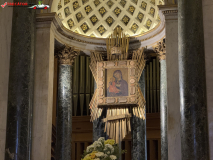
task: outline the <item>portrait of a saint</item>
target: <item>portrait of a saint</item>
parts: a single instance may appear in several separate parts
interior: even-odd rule
[[[109,71],[107,71],[107,76],[108,76],[107,81],[108,85],[107,83],[106,97],[113,97],[124,96],[128,96],[128,84],[126,80],[127,80],[127,71],[129,70],[125,69],[120,69],[120,70],[116,70],[111,73],[111,76]],[[125,76],[126,78],[124,79],[122,75],[122,71],[121,70],[123,70],[124,73],[126,70]]]

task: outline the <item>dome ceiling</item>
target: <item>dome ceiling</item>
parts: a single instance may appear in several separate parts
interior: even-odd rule
[[[61,0],[58,4],[58,8],[57,13],[62,21],[63,25],[72,31],[84,35],[94,37],[106,38],[111,34],[116,27],[120,26],[123,30],[126,35],[130,36],[134,36],[138,35],[143,34],[154,28],[159,24],[160,20],[158,13],[158,9],[157,5],[163,4],[163,0]]]

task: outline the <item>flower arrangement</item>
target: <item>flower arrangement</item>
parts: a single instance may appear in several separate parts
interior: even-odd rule
[[[101,137],[91,145],[87,147],[87,148],[82,156],[82,160],[118,160],[120,154],[119,152],[119,148],[118,143],[117,145],[113,139],[104,140],[106,139],[103,137]],[[121,153],[122,154],[126,152],[127,151],[122,150]]]

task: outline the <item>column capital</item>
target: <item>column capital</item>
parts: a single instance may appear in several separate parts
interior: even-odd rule
[[[56,57],[58,57],[59,63],[62,64],[73,65],[74,60],[76,56],[80,54],[80,50],[78,50],[73,47],[72,47],[65,45],[65,47],[56,54]]]
[[[161,40],[163,41],[158,42],[156,48],[155,46],[155,50],[160,61],[163,60],[167,59],[166,58],[166,45],[165,40]]]

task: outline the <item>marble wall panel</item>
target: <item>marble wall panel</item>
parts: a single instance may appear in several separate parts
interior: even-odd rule
[[[11,38],[12,18],[13,9],[12,7],[4,8],[4,9],[0,7],[0,32],[1,30],[0,37],[0,159],[3,160],[5,155],[5,148],[6,128],[6,121],[7,111],[8,90],[9,70],[10,54]],[[0,0],[1,5],[2,4],[6,1],[3,0]],[[7,2],[13,2],[12,0],[8,0]]]

